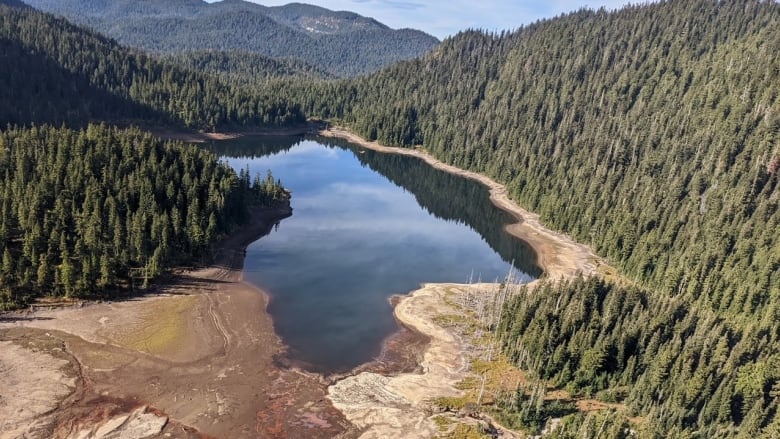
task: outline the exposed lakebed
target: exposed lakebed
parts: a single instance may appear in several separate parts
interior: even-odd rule
[[[326,373],[346,371],[375,357],[380,352],[382,340],[398,329],[388,299],[392,294],[405,294],[425,282],[490,282],[503,280],[511,270],[519,281],[528,281],[540,275],[534,251],[525,243],[504,232],[503,227],[513,219],[490,203],[487,189],[478,183],[437,170],[415,158],[374,152],[336,140],[318,137],[246,137],[214,144],[211,148],[236,169],[264,176],[268,168],[292,193],[293,216],[284,220],[279,227],[248,248],[244,267],[246,279],[269,292],[271,299],[269,307],[277,332],[289,347],[290,357],[307,365],[308,369]]]

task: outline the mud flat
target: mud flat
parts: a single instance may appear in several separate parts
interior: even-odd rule
[[[244,247],[265,234],[287,211],[254,211],[252,223],[223,242],[211,266],[182,273],[155,295],[111,303],[88,304],[69,308],[0,315],[0,437],[70,438],[215,437],[223,438],[350,437],[355,430],[325,397],[327,390],[319,377],[278,366],[275,360],[283,351],[283,345],[274,333],[272,321],[266,310],[268,295],[242,280]]]

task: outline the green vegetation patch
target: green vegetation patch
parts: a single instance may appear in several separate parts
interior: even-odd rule
[[[177,296],[155,301],[153,309],[142,317],[142,321],[133,326],[132,330],[119,337],[119,342],[134,349],[156,355],[170,354],[189,335],[189,317],[192,313],[193,308],[197,306],[201,297],[194,295],[189,296]]]

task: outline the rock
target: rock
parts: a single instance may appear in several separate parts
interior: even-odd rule
[[[81,430],[74,434],[70,435],[68,439],[143,439],[160,434],[167,424],[169,418],[152,413],[147,413],[147,407],[144,406],[137,409],[130,414],[125,414],[113,417],[99,425],[86,428]]]

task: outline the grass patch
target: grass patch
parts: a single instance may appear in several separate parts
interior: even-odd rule
[[[479,359],[475,359],[472,363],[472,371],[479,377],[485,376],[485,388],[482,400],[483,404],[493,404],[494,395],[503,392],[512,391],[521,385],[528,385],[529,381],[526,373],[518,369],[503,355],[499,355],[496,359],[489,361]],[[482,384],[482,378],[476,378],[473,383],[475,392],[478,392]]]
[[[119,341],[129,347],[140,351],[155,355],[166,353],[176,346],[187,333],[188,325],[187,316],[191,310],[198,302],[198,296],[181,296],[173,298],[168,298],[154,302],[154,310],[145,315],[139,325],[121,336]]]
[[[473,324],[472,319],[461,314],[443,314],[437,316],[433,318],[433,322],[440,326],[444,327],[448,327]]]
[[[456,397],[441,397],[435,398],[431,401],[433,405],[442,409],[452,411],[458,411],[464,408],[467,404],[475,402],[476,399],[473,395],[468,394]]]
[[[481,430],[478,426],[469,424],[458,424],[447,436],[447,438],[456,439],[488,439],[492,437],[491,435],[487,434]]]
[[[456,419],[452,419],[445,416],[440,415],[433,418],[433,420],[439,429],[439,433],[433,439],[483,439],[492,438],[492,436],[484,432],[480,426],[469,423],[460,422]]]
[[[440,432],[444,433],[447,432],[454,423],[451,419],[441,415],[433,417],[433,421],[437,426]]]

